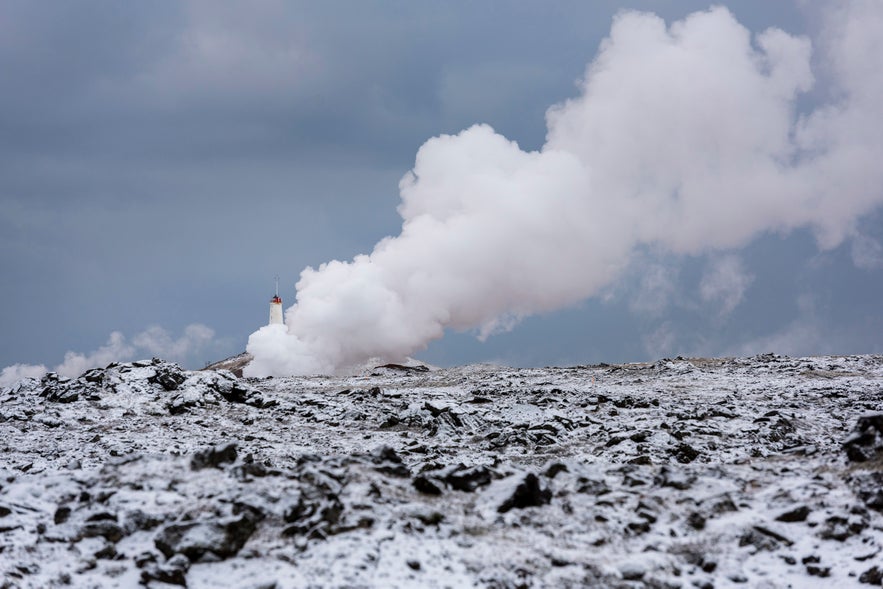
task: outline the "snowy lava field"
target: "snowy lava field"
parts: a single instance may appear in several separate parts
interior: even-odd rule
[[[68,381],[51,374],[0,390],[0,573],[4,587],[492,587],[716,588],[727,587],[861,587],[880,584],[883,576],[883,356],[792,358],[766,355],[743,359],[678,359],[642,364],[516,369],[484,365],[445,369],[387,366],[357,376],[242,379],[225,370],[189,372],[161,360],[110,365]]]

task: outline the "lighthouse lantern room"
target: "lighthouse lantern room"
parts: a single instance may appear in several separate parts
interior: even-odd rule
[[[284,324],[283,318],[282,300],[279,296],[278,291],[278,283],[279,279],[277,275],[275,278],[276,288],[274,297],[270,300],[269,325],[278,324]]]

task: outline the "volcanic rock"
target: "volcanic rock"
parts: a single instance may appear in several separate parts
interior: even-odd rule
[[[193,563],[207,556],[217,557],[223,559],[233,556],[239,551],[254,531],[256,526],[254,519],[246,514],[215,520],[171,523],[162,528],[155,538],[155,545],[168,559],[177,554],[183,554]]]
[[[497,511],[500,513],[505,513],[512,509],[523,509],[529,507],[541,506],[547,504],[551,501],[552,494],[549,489],[541,485],[539,478],[534,473],[528,473],[523,479],[515,488],[513,493],[498,506]]]
[[[232,442],[204,449],[195,453],[191,459],[190,465],[193,470],[198,470],[210,467],[219,468],[223,465],[235,462],[237,455],[237,444]]]
[[[791,523],[796,522],[802,522],[806,520],[811,511],[809,507],[804,505],[802,505],[783,513],[776,518],[776,521]]]

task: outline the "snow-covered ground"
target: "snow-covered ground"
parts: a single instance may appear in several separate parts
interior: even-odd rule
[[[883,470],[879,456],[883,414],[883,356],[793,358],[767,355],[744,359],[673,359],[650,364],[521,369],[481,365],[437,370],[385,366],[355,377],[240,379],[225,371],[188,372],[159,360],[116,365],[87,372],[78,379],[25,380],[0,392],[0,571],[6,587],[312,587],[842,587],[880,585],[883,574]]]

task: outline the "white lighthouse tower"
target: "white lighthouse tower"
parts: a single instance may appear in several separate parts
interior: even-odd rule
[[[270,300],[269,323],[271,325],[284,323],[283,318],[282,299],[278,296],[278,283],[279,279],[276,275],[275,280],[276,285],[275,296]]]

